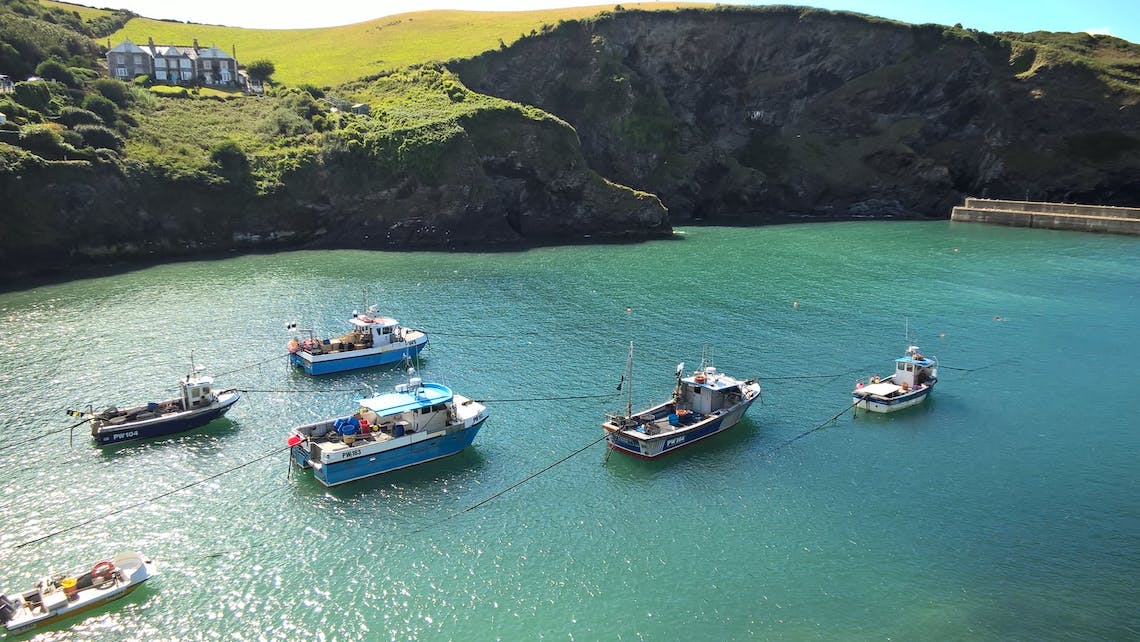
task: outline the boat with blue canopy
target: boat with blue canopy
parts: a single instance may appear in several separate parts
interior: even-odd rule
[[[885,377],[873,376],[868,381],[858,380],[852,393],[852,402],[855,408],[878,413],[889,413],[922,403],[933,390],[938,380],[938,362],[936,357],[921,354],[919,346],[908,346],[905,356],[895,359],[895,372]]]
[[[485,405],[455,393],[444,384],[423,382],[410,368],[408,381],[396,386],[393,392],[357,400],[358,410],[352,414],[294,427],[287,440],[291,460],[297,467],[311,469],[316,480],[326,486],[333,486],[416,465],[456,454],[470,445],[488,416]]]
[[[391,364],[417,356],[429,339],[423,331],[402,327],[395,318],[378,315],[373,305],[363,314],[355,312],[349,322],[353,330],[337,337],[329,338],[314,337],[312,329],[297,329],[293,323],[289,327],[296,333],[308,333],[307,338],[296,336],[287,343],[290,364],[303,368],[309,375],[320,375]]]

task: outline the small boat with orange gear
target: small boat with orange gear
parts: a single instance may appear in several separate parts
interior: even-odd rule
[[[854,408],[879,413],[889,413],[916,405],[924,401],[933,390],[938,380],[938,362],[936,357],[922,355],[917,346],[910,345],[904,356],[895,360],[895,372],[885,377],[873,376],[868,381],[858,380],[852,393],[852,400]]]
[[[302,368],[310,375],[320,375],[396,363],[419,354],[428,341],[427,335],[423,331],[402,327],[395,319],[377,314],[376,306],[372,306],[363,314],[354,311],[349,323],[353,326],[352,331],[334,338],[317,338],[311,329],[298,329],[294,323],[286,327],[296,333],[286,346],[291,364]],[[306,338],[298,333],[308,333]]]
[[[626,386],[627,402],[624,414],[608,414],[602,426],[610,448],[631,455],[652,459],[726,430],[737,424],[751,405],[761,395],[761,387],[756,379],[740,380],[719,371],[711,365],[707,348],[698,368],[689,377],[683,377],[684,363],[679,364],[675,372],[676,381],[672,399],[637,413],[632,412],[633,345],[631,341],[626,373],[619,384],[618,389]]]
[[[63,573],[51,573],[37,582],[31,590],[17,593],[0,595],[0,620],[10,634],[24,633],[36,627],[51,624],[128,595],[156,574],[154,563],[137,552],[122,552],[107,560],[100,561],[90,566]]]

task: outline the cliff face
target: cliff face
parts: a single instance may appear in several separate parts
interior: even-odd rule
[[[25,155],[23,162],[0,167],[0,227],[0,256],[9,267],[8,278],[31,273],[66,273],[77,264],[127,260],[161,260],[243,249],[317,248],[436,249],[482,250],[548,242],[645,239],[671,234],[667,211],[656,196],[616,185],[593,171],[582,157],[574,130],[556,118],[533,119],[514,109],[486,109],[465,117],[434,165],[419,172],[391,172],[376,157],[332,156],[300,164],[273,193],[257,195],[247,170],[221,171],[219,175],[174,178],[137,163],[114,165],[81,161],[49,162]]]
[[[568,121],[577,129],[586,159],[603,176],[660,195],[674,223],[687,220],[756,223],[794,219],[868,216],[945,217],[962,195],[1134,204],[1140,201],[1140,115],[1137,88],[1115,84],[1084,63],[1046,61],[1038,49],[1009,39],[932,25],[914,26],[806,9],[622,12],[595,21],[564,23],[549,33],[450,67],[471,89],[539,107]],[[1140,48],[1111,38],[1107,42],[1140,64]]]

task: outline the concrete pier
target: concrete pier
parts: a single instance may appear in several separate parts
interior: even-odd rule
[[[953,207],[951,221],[985,223],[1009,226],[1119,234],[1140,235],[1140,208],[988,199],[966,198],[964,205]]]

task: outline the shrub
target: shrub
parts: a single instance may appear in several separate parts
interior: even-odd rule
[[[64,142],[60,135],[51,128],[44,125],[31,125],[22,129],[19,142],[19,146],[44,158],[53,159],[61,158],[71,146],[64,147]]]
[[[59,122],[69,127],[74,128],[80,125],[101,125],[104,121],[95,113],[91,111],[76,107],[69,106],[63,108],[60,113]]]
[[[251,80],[265,82],[276,72],[274,63],[266,59],[259,59],[253,61],[246,66],[246,71]]]
[[[59,132],[59,135],[63,142],[73,147],[80,148],[85,146],[83,136],[79,133],[73,130],[68,129]]]
[[[43,119],[41,114],[37,111],[29,109],[23,105],[15,102],[8,98],[0,99],[0,112],[4,113],[9,119],[16,119],[33,122],[41,122]]]
[[[78,84],[73,74],[57,60],[52,59],[44,61],[37,66],[35,70],[36,74],[44,78],[58,81],[69,87],[77,87]]]
[[[22,82],[15,84],[14,91],[14,97],[16,102],[34,111],[44,113],[48,111],[51,99],[51,94],[46,84],[41,82]]]
[[[104,148],[119,151],[123,149],[124,145],[124,140],[120,136],[110,129],[101,125],[82,125],[75,128],[75,132],[80,135],[84,146],[95,148]]]
[[[227,140],[213,146],[210,151],[210,160],[221,168],[225,173],[230,174],[244,173],[249,171],[249,162],[245,153],[239,144],[232,140]]]
[[[92,88],[119,107],[126,107],[130,100],[130,95],[127,85],[120,81],[108,78],[101,78],[92,83]]]
[[[298,86],[299,89],[306,92],[316,99],[320,99],[325,97],[325,92],[321,89],[310,83],[304,83]]]
[[[83,107],[88,110],[93,112],[101,117],[104,123],[109,125],[114,123],[117,117],[117,109],[114,103],[101,95],[95,94],[89,94],[83,101]]]

